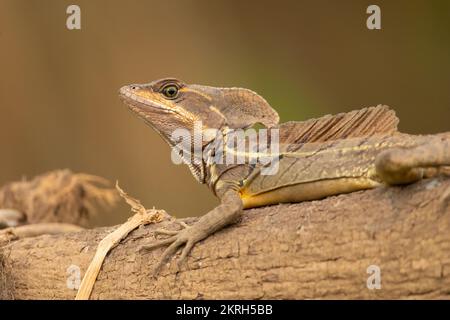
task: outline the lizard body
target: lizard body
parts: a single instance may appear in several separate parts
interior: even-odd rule
[[[212,192],[222,200],[220,205],[199,219],[197,223],[177,232],[169,233],[171,237],[143,247],[149,249],[169,244],[156,270],[184,244],[179,262],[184,260],[195,243],[238,219],[242,213],[243,209],[286,202],[295,202],[320,199],[328,196],[372,188],[385,184],[399,184],[410,183],[437,172],[436,168],[450,166],[450,134],[419,136],[404,134],[397,131],[398,120],[394,112],[384,105],[300,122],[290,122],[279,124],[278,114],[262,97],[247,89],[235,88],[220,88],[186,84],[176,79],[161,79],[148,84],[124,86],[120,90],[120,95],[129,108],[159,133],[172,148],[176,148],[178,140],[173,136],[174,131],[181,128],[191,135],[195,135],[195,123],[201,121],[202,139],[200,149],[209,156],[200,158],[191,155],[187,164],[197,181],[208,185]],[[211,148],[219,138],[226,140],[237,130],[249,128],[258,123],[278,131],[278,169],[274,174],[262,175],[263,164],[249,162],[251,151],[244,163],[232,164],[211,161],[217,151]],[[208,129],[218,129],[219,135],[207,135]],[[275,143],[270,136],[266,144],[271,147]],[[237,151],[226,149],[224,153],[232,153]],[[196,147],[192,144],[186,147],[191,150]]]
[[[308,143],[295,151],[284,153],[280,163],[280,167],[276,175],[258,175],[245,185],[240,191],[246,208],[283,202],[295,202],[320,199],[328,196],[377,187],[383,182],[377,175],[375,167],[375,158],[381,151],[394,146],[411,146],[416,143],[408,134],[382,137],[356,138],[316,143]]]

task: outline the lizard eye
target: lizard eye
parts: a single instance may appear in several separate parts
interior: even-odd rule
[[[177,86],[173,85],[167,85],[162,89],[162,93],[165,97],[169,99],[173,99],[177,97],[178,95],[179,90]]]

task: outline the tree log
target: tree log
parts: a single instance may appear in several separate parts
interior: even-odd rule
[[[162,269],[156,278],[152,277],[151,271],[161,255],[163,248],[144,254],[136,251],[138,247],[155,239],[152,231],[158,228],[178,229],[177,224],[167,221],[137,229],[108,254],[90,296],[94,299],[309,299],[347,298],[370,299],[450,298],[450,178],[439,177],[400,187],[385,187],[326,198],[322,200],[292,204],[283,204],[246,211],[241,221],[220,231],[196,245],[186,263],[178,271],[176,262],[172,260]],[[49,235],[19,240],[0,248],[0,299],[73,299],[77,293],[73,286],[79,268],[81,278],[94,255],[97,245],[115,227],[108,227],[61,235]],[[380,289],[368,286],[377,274],[367,273],[379,267]],[[184,220],[191,224],[196,218]]]

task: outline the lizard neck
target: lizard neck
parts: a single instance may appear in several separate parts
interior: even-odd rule
[[[214,194],[218,195],[218,189],[239,189],[239,183],[251,173],[255,167],[255,164],[251,164],[248,155],[244,150],[244,157],[238,160],[237,156],[239,147],[239,143],[247,144],[247,138],[241,129],[232,129],[225,127],[218,131],[217,136],[206,144],[203,151],[205,167],[205,182]],[[237,134],[241,140],[240,142],[235,141]],[[242,149],[240,154],[242,157]]]
[[[202,184],[209,183],[212,168],[215,161],[215,157],[217,150],[216,146],[220,144],[220,141],[223,141],[230,130],[227,126],[220,129],[207,131],[201,133],[201,148],[199,151],[196,146],[196,137],[190,140],[190,144],[186,146],[172,145],[172,152],[176,153],[180,156],[182,160],[189,168],[192,174],[197,181]]]
[[[246,136],[245,132],[241,129],[233,129],[225,126],[217,130],[206,131],[202,132],[202,148],[196,152],[194,142],[186,148],[182,150],[185,164],[187,164],[191,172],[198,182],[203,184],[207,184],[212,191],[216,194],[217,184],[219,180],[227,181],[227,183],[237,183],[246,178],[255,167],[255,159],[252,159],[258,155],[245,149],[250,146],[249,140],[251,137]],[[255,143],[259,143],[258,135],[252,138],[256,139]]]

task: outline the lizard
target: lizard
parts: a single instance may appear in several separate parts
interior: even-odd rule
[[[206,156],[189,158],[188,166],[197,181],[207,185],[220,202],[218,206],[201,217],[191,226],[181,222],[181,230],[160,230],[167,238],[142,246],[139,250],[151,250],[158,247],[167,246],[154,270],[156,274],[164,264],[182,248],[178,263],[179,269],[195,244],[221,229],[239,220],[246,209],[282,203],[292,203],[311,200],[317,200],[330,196],[383,186],[409,184],[424,178],[446,173],[450,165],[450,132],[432,135],[412,135],[399,132],[397,128],[399,121],[394,111],[387,106],[383,105],[301,121],[280,122],[279,115],[266,100],[255,92],[244,88],[225,88],[188,84],[174,78],[165,78],[145,84],[131,84],[120,88],[119,95],[128,108],[157,132],[174,149],[178,147],[178,141],[173,135],[175,130],[181,128],[193,136],[196,122],[201,121],[202,139],[200,149]],[[249,129],[259,124],[270,130],[277,130],[278,151],[277,155],[278,169],[274,174],[262,175],[263,164],[247,161],[243,163],[231,164],[210,161],[216,155],[209,149],[219,137],[225,138],[235,131]],[[219,134],[214,136],[206,133],[211,129],[216,129]],[[195,147],[191,141],[190,152]],[[276,142],[267,140],[267,145]]]

